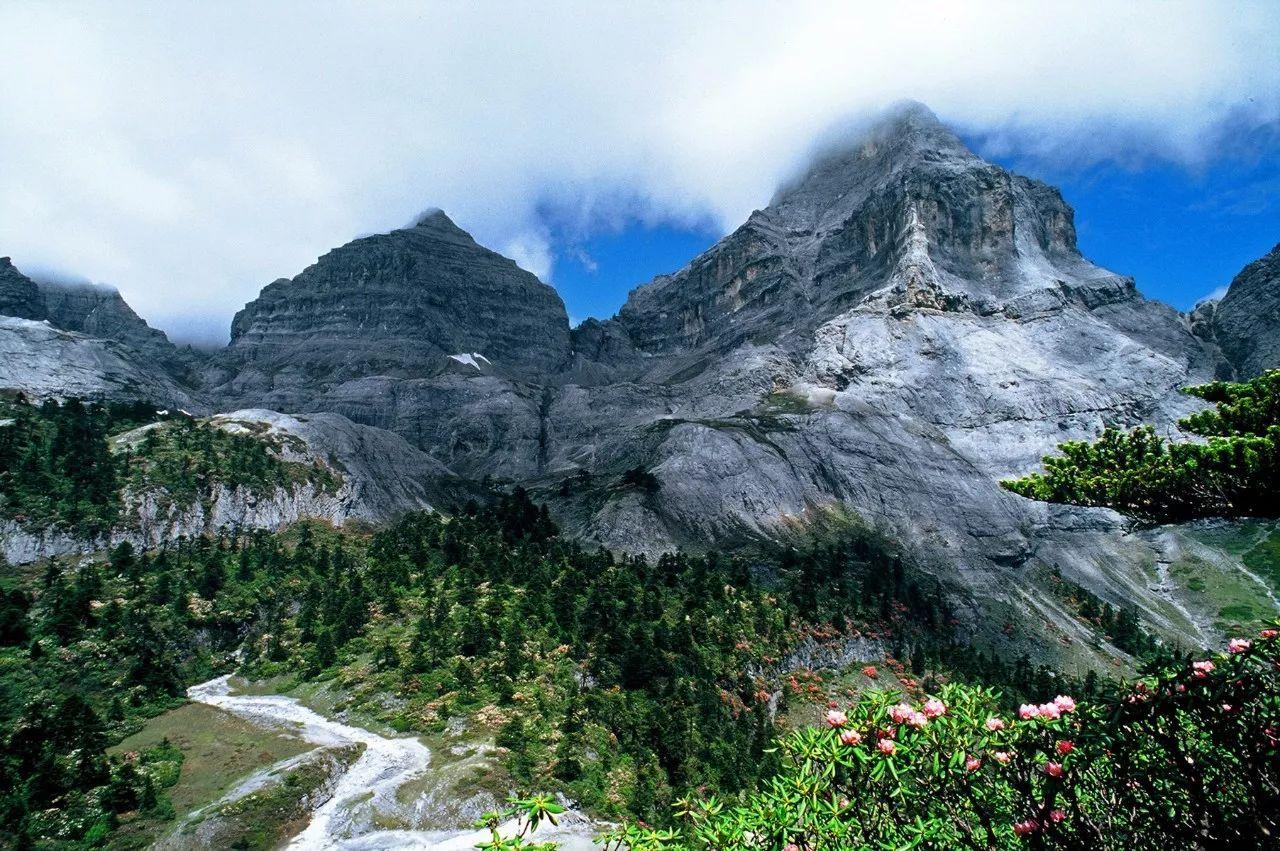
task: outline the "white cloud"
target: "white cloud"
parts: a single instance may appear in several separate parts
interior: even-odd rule
[[[1224,284],[1217,287],[1197,301],[1197,305],[1209,301],[1215,301],[1224,298],[1230,285]]]
[[[116,284],[140,313],[161,323],[226,320],[267,281],[295,273],[353,235],[398,227],[427,205],[439,205],[483,243],[505,251],[539,275],[554,275],[546,218],[548,206],[582,230],[615,226],[619,216],[735,225],[768,199],[774,186],[831,126],[905,96],[924,100],[947,121],[1057,157],[1088,158],[1142,152],[1192,160],[1202,155],[1207,135],[1227,115],[1273,121],[1280,113],[1280,9],[1269,3],[908,4],[790,3],[331,4],[237,2],[214,4],[5,4],[0,7],[0,251],[22,266],[55,268]]]

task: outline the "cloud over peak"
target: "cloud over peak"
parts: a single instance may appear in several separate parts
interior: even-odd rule
[[[1032,155],[1083,159],[1141,155],[1192,161],[1207,154],[1225,122],[1251,127],[1280,119],[1280,12],[1274,5],[1197,3],[917,4],[904,9],[842,3],[601,6],[588,3],[480,5],[233,3],[211,5],[7,4],[1,9],[0,108],[0,249],[20,266],[52,268],[116,284],[139,312],[163,326],[206,318],[221,325],[266,282],[298,272],[325,251],[359,234],[399,227],[428,205],[440,207],[480,240],[554,283],[555,233],[612,228],[627,219],[735,225],[769,197],[831,128],[905,97],[925,101],[947,122]]]

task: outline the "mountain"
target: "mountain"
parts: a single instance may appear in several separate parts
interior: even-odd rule
[[[36,284],[16,269],[13,265],[9,257],[0,257],[0,316],[9,316],[33,320],[43,320],[47,316],[43,299]]]
[[[432,481],[522,485],[549,504],[557,521],[582,540],[632,552],[755,546],[841,525],[869,526],[901,542],[962,601],[971,630],[1060,657],[1088,657],[1093,639],[1053,589],[1079,586],[1117,606],[1134,604],[1165,634],[1207,645],[1222,631],[1247,556],[1280,529],[1136,528],[1111,511],[1032,503],[999,487],[1001,479],[1030,472],[1060,441],[1092,438],[1106,425],[1151,423],[1166,434],[1205,403],[1179,392],[1184,386],[1275,364],[1275,253],[1244,270],[1221,303],[1189,317],[1140,295],[1132,280],[1092,264],[1077,247],[1073,212],[1056,189],[984,161],[920,104],[904,104],[825,152],[737,229],[681,269],[636,288],[615,318],[570,328],[556,291],[473,239],[438,210],[403,229],[356,240],[330,252],[295,277],[273,282],[235,317],[230,345],[201,366],[200,400],[213,409],[263,408],[306,417],[325,413],[398,435],[423,458],[412,468]],[[135,352],[150,343],[115,303],[48,299],[61,321],[103,334],[128,335]],[[46,385],[57,382],[70,356],[44,357]]]
[[[272,283],[233,320],[230,345],[207,370],[207,381],[219,398],[248,400],[291,409],[304,408],[345,382],[376,376],[407,380],[432,376],[461,362],[450,359],[479,353],[498,371],[513,376],[543,375],[557,370],[569,357],[569,330],[564,306],[553,289],[506,258],[480,246],[441,211],[433,211],[408,228],[359,239],[328,253],[297,277]]]
[[[91,399],[134,400],[145,399],[161,405],[197,410],[204,409],[194,390],[181,381],[181,360],[163,333],[149,328],[124,302],[116,292],[104,289],[36,283],[18,271],[7,257],[0,259],[0,388],[19,391],[34,398],[78,396]]]
[[[1266,369],[1280,365],[1280,243],[1267,254],[1248,265],[1233,279],[1224,297],[1219,301],[1207,303],[1197,308],[1200,320],[1207,318],[1208,334],[1219,346],[1237,376],[1243,379],[1256,376]]]
[[[1204,404],[1178,391],[1221,374],[1225,355],[1187,317],[1138,293],[1132,280],[1092,264],[1078,250],[1072,211],[1055,188],[986,163],[920,104],[903,104],[820,157],[732,233],[678,271],[637,287],[615,318],[570,330],[555,292],[476,242],[439,211],[404,230],[363,238],[331,252],[297,277],[271,284],[235,318],[232,344],[206,371],[215,404],[335,412],[356,422],[397,432],[461,479],[523,484],[551,505],[557,519],[582,539],[627,551],[740,546],[787,538],[797,530],[833,522],[867,524],[909,544],[917,557],[972,602],[973,628],[988,631],[997,620],[1038,624],[1073,641],[1087,636],[1044,588],[1050,573],[1119,605],[1134,601],[1165,631],[1208,641],[1215,629],[1215,606],[1152,567],[1208,558],[1229,572],[1240,558],[1206,554],[1190,530],[1134,530],[1112,512],[1031,503],[1000,488],[999,480],[1032,470],[1060,441],[1093,437],[1106,424],[1153,423],[1166,432]],[[1249,340],[1248,303],[1235,296],[1224,321]]]
[[[43,299],[48,320],[56,327],[100,339],[115,341],[151,363],[161,365],[172,378],[190,386],[193,382],[192,367],[195,359],[190,350],[181,350],[172,343],[164,332],[149,326],[125,301],[117,289],[89,283],[72,283],[38,280],[36,284]]]

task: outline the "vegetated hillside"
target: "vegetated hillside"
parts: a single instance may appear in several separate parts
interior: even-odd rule
[[[500,747],[503,783],[516,790],[562,791],[593,813],[668,824],[678,797],[700,788],[727,794],[756,789],[782,767],[773,750],[775,736],[812,718],[828,700],[846,700],[869,684],[890,683],[919,700],[955,681],[998,686],[1004,710],[1066,688],[1082,700],[1110,689],[1092,675],[1082,681],[972,647],[938,581],[918,571],[897,545],[866,529],[833,523],[828,539],[741,555],[667,555],[655,560],[591,550],[562,537],[547,512],[519,489],[453,515],[409,514],[377,531],[343,531],[307,522],[286,532],[204,535],[142,552],[125,539],[105,556],[50,560],[4,577],[0,627],[0,720],[7,732],[0,815],[7,838],[43,847],[136,846],[164,831],[174,813],[164,801],[184,754],[160,740],[133,756],[106,751],[150,716],[181,703],[182,688],[230,668],[280,685],[322,682],[343,696],[346,709],[402,732],[438,733],[459,720]],[[131,429],[154,409],[72,404],[14,407],[5,445],[10,471],[29,469],[45,483],[39,492],[15,474],[4,482],[29,522],[111,522],[111,499],[133,475],[161,485],[174,499],[199,498],[199,482],[225,475],[268,484],[293,475],[321,475],[319,468],[292,468],[267,450],[259,435],[233,434],[185,418]],[[1169,656],[1130,609],[1116,609],[1058,576],[1057,592],[1085,630],[1138,657]],[[630,487],[647,486],[641,471]]]
[[[86,403],[76,399],[29,404],[21,396],[0,404],[0,552],[12,563],[25,563],[47,556],[90,551],[127,540],[139,547],[152,547],[184,537],[230,529],[279,528],[306,516],[335,522],[384,520],[413,507],[428,508],[446,491],[448,480],[439,465],[395,435],[326,413],[299,419],[268,411],[248,410],[199,419],[140,403]]]
[[[872,534],[752,563],[726,557],[668,556],[656,561],[591,552],[561,538],[546,514],[519,491],[487,507],[470,507],[448,520],[434,514],[412,514],[378,532],[353,535],[306,523],[287,533],[199,538],[144,554],[124,542],[104,558],[48,563],[35,573],[5,578],[0,712],[6,730],[4,830],[15,841],[22,837],[48,847],[76,847],[109,835],[123,842],[154,835],[171,814],[163,799],[171,752],[106,758],[104,750],[148,716],[181,702],[182,688],[235,665],[247,676],[330,682],[354,709],[400,731],[434,732],[456,717],[496,740],[512,788],[563,790],[594,812],[666,821],[676,796],[700,785],[729,792],[753,787],[777,765],[769,750],[775,732],[845,686],[806,667],[825,651],[837,658],[850,641],[898,667],[903,685],[917,695],[951,676],[998,679],[1015,693],[1049,688],[1049,673],[993,660],[956,641],[940,588],[915,574]]]
[[[207,493],[215,484],[249,488],[259,492],[310,476],[328,476],[327,486],[335,486],[328,470],[311,470],[280,460],[263,441],[247,435],[231,433],[187,416],[161,413],[147,403],[86,404],[74,398],[63,404],[50,400],[36,407],[20,398],[0,408],[5,425],[0,430],[0,511],[4,516],[35,530],[53,526],[93,538],[119,522],[127,491],[163,490],[175,503],[186,504]],[[125,433],[143,426],[132,440]]]
[[[1252,630],[1280,615],[1280,489],[1280,371],[1273,370],[1242,383],[1218,382],[1185,390],[1217,406],[1186,418],[1178,425],[1191,439],[1167,439],[1147,425],[1128,432],[1109,426],[1095,442],[1068,442],[1059,447],[1061,455],[1044,458],[1045,472],[1003,482],[1007,489],[1033,499],[1112,508],[1136,519],[1141,526],[1136,533],[1160,542],[1170,556],[1154,568],[1159,587],[1175,604],[1185,601],[1207,621],[1187,613],[1197,629],[1209,628],[1220,634]]]

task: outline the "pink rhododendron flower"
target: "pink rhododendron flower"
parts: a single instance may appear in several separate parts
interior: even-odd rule
[[[879,739],[877,746],[880,752],[886,755],[891,755],[895,753],[896,749],[896,744],[893,740],[887,739]]]
[[[1037,829],[1037,823],[1033,820],[1024,820],[1013,825],[1013,829],[1016,835],[1023,836],[1032,833]]]
[[[1263,639],[1272,639],[1280,635],[1280,631],[1272,628],[1264,629],[1260,632],[1260,637]]]
[[[1208,660],[1198,661],[1192,663],[1192,667],[1194,672],[1194,676],[1202,679],[1207,677],[1209,673],[1214,670],[1215,666],[1213,662]]]
[[[1057,706],[1060,711],[1064,713],[1072,713],[1076,708],[1076,703],[1072,697],[1064,695],[1059,695],[1054,698],[1053,703]]]
[[[878,669],[873,665],[869,665],[862,668],[861,671],[863,675],[869,678],[874,679],[878,677]]]
[[[1057,742],[1056,749],[1058,754],[1064,756],[1072,752],[1075,747],[1073,742],[1069,740],[1065,740]]]
[[[971,756],[966,759],[965,764],[966,771],[971,772],[978,770],[981,766],[982,762],[979,758]]]
[[[925,727],[928,723],[928,719],[924,713],[917,711],[912,713],[910,717],[906,721],[907,724],[918,729]]]
[[[947,709],[944,703],[940,700],[936,698],[929,698],[923,705],[924,714],[931,719],[936,718],[945,714]]]
[[[1019,717],[1024,720],[1027,720],[1035,718],[1040,714],[1038,707],[1032,704],[1022,704],[1019,709]]]
[[[1011,754],[1003,751],[998,751],[993,753],[993,758],[1002,765],[1010,762],[1011,758]]]
[[[888,712],[891,719],[896,723],[905,723],[911,718],[915,711],[909,704],[901,703],[890,708]]]
[[[1046,703],[1038,706],[1038,712],[1040,717],[1052,720],[1058,719],[1061,715],[1061,710],[1056,703]]]
[[[843,727],[847,722],[847,717],[845,713],[837,709],[832,709],[826,713],[826,722],[830,727],[835,728]]]
[[[1056,824],[1066,819],[1066,813],[1061,809],[1054,809],[1049,814],[1049,820]]]
[[[1224,703],[1220,705],[1224,713],[1229,713],[1233,711],[1233,706],[1228,703]]]
[[[1063,766],[1059,763],[1050,761],[1044,765],[1044,772],[1051,777],[1056,778],[1061,778],[1064,774]]]
[[[861,742],[862,738],[861,734],[854,730],[845,730],[840,735],[840,741],[847,746],[853,746],[858,744]]]
[[[997,731],[1004,730],[1006,726],[1004,721],[997,717],[992,717],[987,719],[985,725],[988,730],[993,732]]]
[[[1246,651],[1251,648],[1252,643],[1249,639],[1233,638],[1228,641],[1228,650],[1232,653],[1240,653]]]

